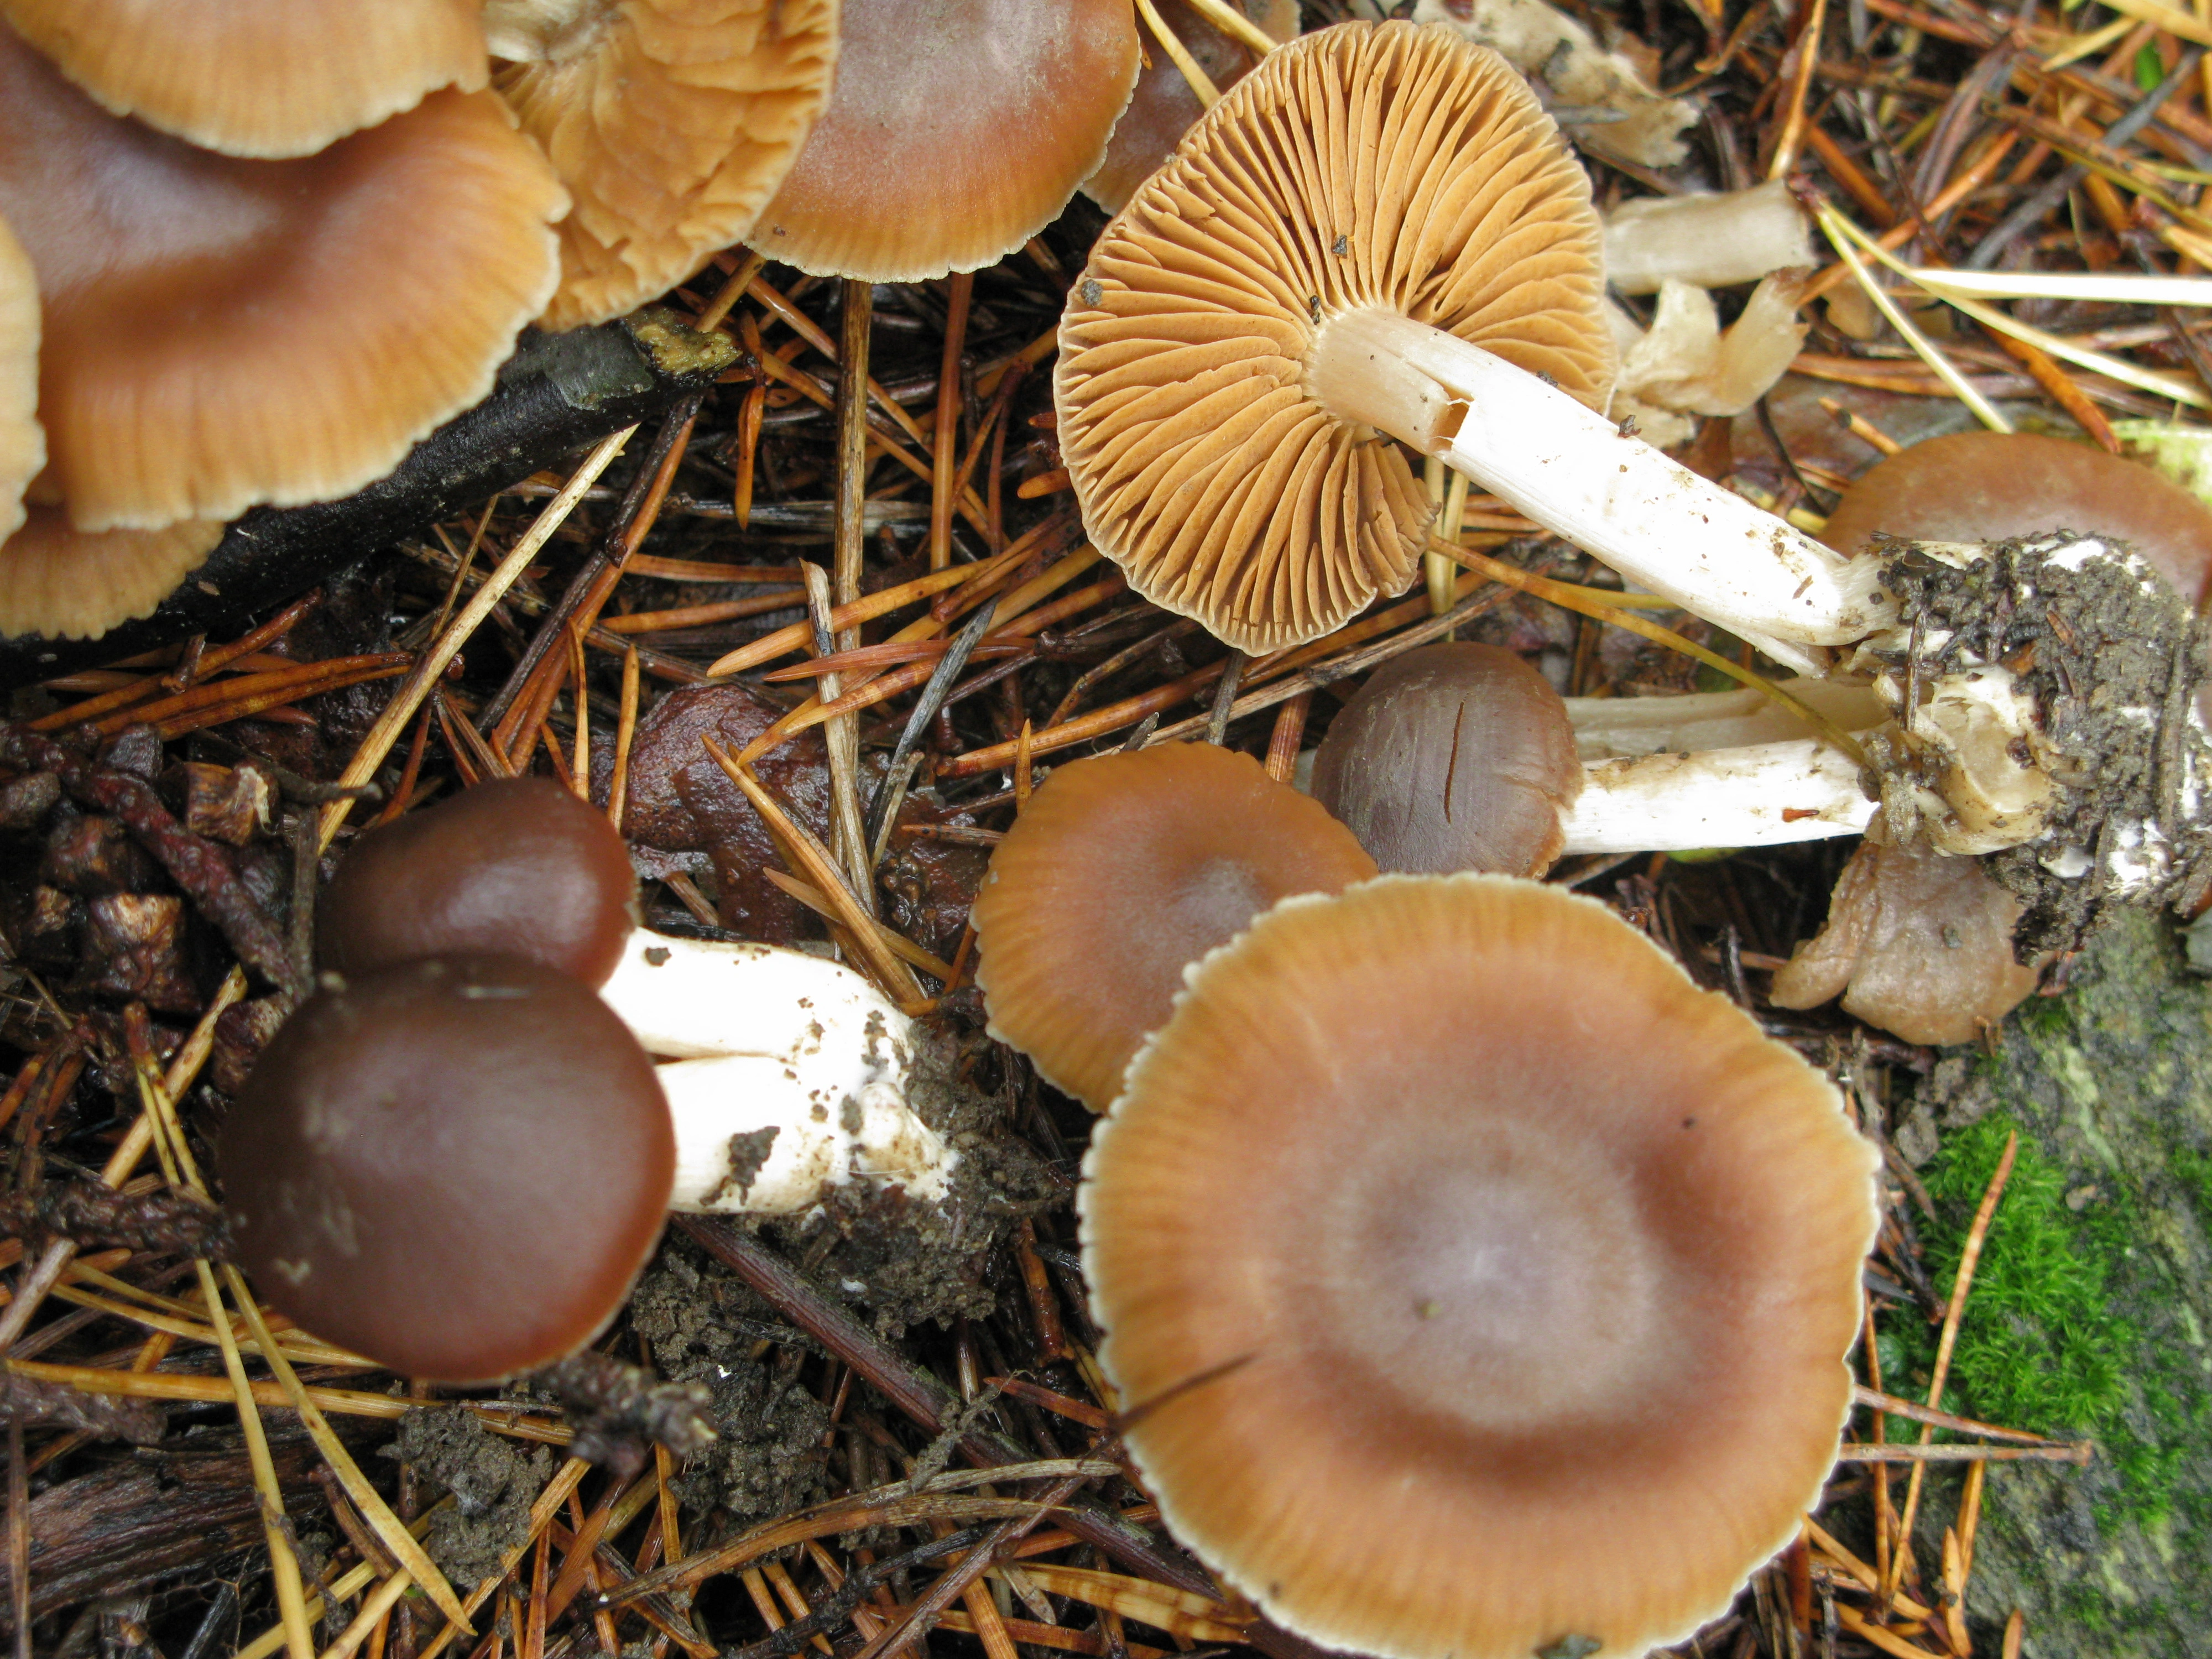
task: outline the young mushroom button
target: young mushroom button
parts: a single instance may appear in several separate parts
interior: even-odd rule
[[[635,885],[625,845],[604,815],[550,779],[524,778],[487,782],[364,836],[351,850],[319,903],[319,944],[324,966],[352,975],[421,957],[469,951],[517,953],[592,987],[647,1051],[677,1060],[659,1068],[680,1143],[671,1207],[786,1212],[811,1208],[828,1187],[861,1178],[902,1184],[915,1199],[940,1199],[957,1156],[911,1109],[904,1097],[916,1047],[907,1018],[860,976],[832,962],[767,945],[692,941],[659,934],[635,925]]]
[[[1337,891],[1376,874],[1375,860],[1316,803],[1273,780],[1249,757],[1207,744],[1173,744],[1071,763],[1054,770],[1000,842],[974,908],[980,957],[977,974],[994,1035],[1030,1055],[1046,1080],[1102,1111],[1119,1091],[1128,1057],[1166,1020],[1187,968],[1288,894]]]
[[[1874,1152],[1851,1128],[1826,1080],[1594,901],[1504,876],[1383,877],[1334,898],[1289,899],[1195,969],[1173,1018],[1130,1065],[1125,1091],[1095,1133],[1079,1197],[1086,1277],[1105,1335],[1099,1358],[1132,1414],[1127,1448],[1174,1534],[1284,1626],[1326,1647],[1396,1659],[1527,1659],[1534,1653],[1640,1654],[1722,1613],[1750,1573],[1794,1536],[1832,1464],[1852,1389],[1845,1358],[1860,1322],[1860,1263],[1875,1232]]]

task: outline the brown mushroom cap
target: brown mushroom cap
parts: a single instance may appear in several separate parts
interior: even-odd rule
[[[125,620],[149,614],[206,559],[222,538],[225,527],[218,521],[191,520],[151,530],[75,531],[64,508],[34,504],[21,526],[0,543],[0,636],[30,635],[67,639],[97,638]]]
[[[750,239],[757,251],[810,272],[877,282],[913,282],[988,265],[1020,246],[1057,215],[1100,161],[1139,70],[1139,40],[1133,9],[1122,0],[939,0],[922,8],[894,0],[843,0],[837,76],[830,104]]]
[[[349,976],[425,956],[495,951],[520,956],[597,988],[611,975],[635,925],[636,883],[624,842],[605,815],[550,778],[527,776],[486,781],[428,809],[410,812],[366,835],[351,849],[317,904],[318,951],[321,966]]]
[[[270,158],[308,155],[345,135],[410,108],[438,88],[483,88],[489,70],[477,0],[382,0],[370,11],[341,0],[0,0],[0,17],[105,108],[204,148],[234,155]]]
[[[1600,237],[1585,177],[1525,84],[1501,58],[1440,27],[1340,24],[1285,46],[1222,98],[1102,235],[1062,318],[1055,385],[1060,441],[1088,532],[1145,596],[1255,653],[1319,637],[1413,580],[1433,509],[1400,447],[1322,407],[1306,389],[1308,358],[1337,315],[1383,307],[1460,336],[1595,403],[1611,380],[1613,349],[1601,308]]]
[[[1103,162],[1082,185],[1082,192],[1110,213],[1119,211],[1144,181],[1171,155],[1182,137],[1206,111],[1200,97],[1176,64],[1147,33],[1143,41],[1147,53],[1128,105],[1114,127]],[[1187,49],[1218,90],[1225,90],[1249,72],[1259,58],[1248,44],[1224,34],[1183,0],[1155,0],[1161,19]],[[1229,0],[1279,43],[1295,38],[1300,28],[1297,0]]]
[[[1968,542],[2002,540],[2063,529],[2108,534],[2130,544],[2182,594],[2201,607],[2212,589],[2212,507],[2151,468],[2081,443],[2041,434],[1973,431],[1929,438],[1879,461],[1845,490],[1821,533],[1821,540],[1846,555],[1864,551],[1877,531],[1907,538]]]
[[[499,88],[574,198],[574,210],[561,229],[562,283],[542,320],[551,330],[574,327],[624,313],[695,274],[712,253],[746,236],[793,163],[827,99],[838,52],[837,0],[580,0],[556,6],[494,5],[495,43],[507,53],[531,48],[533,59],[502,72]]]
[[[23,492],[46,464],[44,432],[36,419],[40,311],[35,275],[28,258],[3,218],[0,218],[0,543],[4,543],[24,521]],[[0,622],[0,633],[14,631]]]
[[[1852,1386],[1844,1359],[1859,1323],[1859,1264],[1875,1231],[1872,1149],[1850,1129],[1826,1080],[1594,901],[1507,877],[1381,878],[1334,899],[1287,901],[1194,970],[1174,1018],[1131,1065],[1126,1091],[1095,1134],[1079,1194],[1086,1275],[1106,1336],[1100,1358],[1136,1419],[1127,1443],[1175,1534],[1285,1626],[1326,1646],[1401,1659],[1522,1659],[1577,1635],[1635,1656],[1721,1612],[1752,1570],[1792,1536],[1833,1461]]]
[[[615,1311],[657,1239],[674,1177],[674,1139],[668,1107],[649,1060],[594,993],[565,975],[510,957],[434,958],[386,969],[319,993],[270,1041],[225,1121],[217,1149],[218,1173],[240,1258],[270,1304],[307,1328],[404,1374],[453,1382],[488,1381],[550,1362],[586,1342]]]
[[[1419,647],[1378,668],[1334,720],[1317,751],[1313,773],[1313,797],[1348,827],[1382,871],[1427,874],[1471,869],[1532,877],[1548,868],[1564,845],[1563,813],[1579,793],[1584,777],[1564,700],[1543,677],[1511,650],[1464,641]]]
[[[1946,855],[1922,847],[1889,845],[1870,834],[1846,864],[1833,890],[1826,921],[1816,937],[1801,943],[1773,981],[1769,1000],[1777,1008],[1808,1009],[1842,994],[1844,1012],[1916,1044],[1948,1045],[1978,1041],[2036,989],[2039,969],[2016,960],[2013,936],[2025,907],[1990,877],[1978,859]]]
[[[487,392],[519,329],[543,307],[557,276],[551,229],[566,197],[493,94],[435,93],[414,109],[304,159],[270,162],[218,156],[101,111],[12,33],[0,27],[0,205],[35,264],[46,310],[40,412],[50,447],[50,479],[80,529],[153,528],[188,518],[225,519],[258,501],[292,504],[344,495],[390,470],[416,440]]]
[[[973,910],[980,956],[977,974],[994,1035],[1029,1054],[1046,1079],[1101,1112],[1119,1091],[1124,1066],[1148,1034],[1164,1024],[1187,968],[1288,894],[1335,891],[1375,875],[1375,866],[1346,830],[1310,799],[1273,780],[1251,757],[1210,744],[1172,744],[1074,762],[1054,770],[996,848]]]

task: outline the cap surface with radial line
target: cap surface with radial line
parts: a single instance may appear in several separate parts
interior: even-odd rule
[[[1135,1419],[1126,1442],[1174,1534],[1287,1628],[1330,1648],[1401,1659],[1522,1659],[1580,1637],[1571,1650],[1638,1655],[1721,1613],[1750,1572],[1792,1537],[1833,1462],[1852,1389],[1845,1358],[1859,1325],[1861,1261],[1875,1231],[1874,1158],[1826,1079],[1593,900],[1508,877],[1382,877],[1333,899],[1289,899],[1195,969],[1173,1018],[1130,1065],[1125,1091],[1095,1133],[1079,1197],[1086,1275],[1106,1336],[1099,1357]]]
[[[837,82],[828,108],[750,239],[757,251],[811,273],[876,282],[912,282],[983,267],[1018,247],[1053,220],[1103,157],[1113,125],[1127,102],[1140,61],[1134,13],[1122,0],[844,0]]]
[[[445,86],[475,91],[487,85],[489,68],[477,0],[382,0],[368,13],[351,0],[0,0],[0,16],[102,106],[206,149],[239,156],[286,157],[310,155],[350,132],[378,124]]]
[[[568,329],[625,313],[692,276],[713,253],[745,237],[793,162],[828,98],[839,49],[837,0],[562,0],[553,5],[494,0],[486,15],[496,52],[525,60],[501,71],[497,86],[574,197],[575,208],[561,229],[562,282],[542,321],[550,329]]]
[[[558,276],[552,223],[568,201],[548,167],[490,93],[434,92],[416,107],[306,158],[268,161],[220,156],[101,111],[10,33],[0,29],[0,204],[35,265],[45,304],[40,412],[49,446],[49,484],[80,529],[156,528],[187,518],[226,519],[257,502],[288,505],[343,496],[391,470],[414,441],[488,392],[520,329],[542,309]]]
[[[1595,404],[1607,394],[1614,358],[1603,313],[1600,236],[1584,175],[1527,86],[1501,58],[1436,26],[1340,24],[1281,47],[1222,98],[1099,238],[1063,317],[1054,384],[1061,448],[1089,532],[1145,596],[1252,653],[1318,638],[1413,578],[1433,509],[1399,446],[1323,407],[1307,390],[1309,356],[1334,317],[1380,307],[1452,332]]]

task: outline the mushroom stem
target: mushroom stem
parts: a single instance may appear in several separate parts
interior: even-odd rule
[[[1604,561],[1626,578],[1725,628],[1800,672],[1820,673],[1827,666],[1824,647],[1849,646],[1896,621],[1877,561],[1846,561],[1782,520],[1684,468],[1551,385],[1480,348],[1382,307],[1340,313],[1322,326],[1307,358],[1307,390],[1338,416],[1375,427],[1445,461],[1548,529]]]
[[[855,972],[817,957],[757,944],[686,940],[637,929],[599,994],[649,1052],[673,1059],[657,1068],[676,1124],[677,1169],[672,1209],[793,1214],[820,1204],[829,1190],[862,1177],[903,1186],[915,1199],[941,1200],[957,1157],[906,1102],[916,1047],[909,1020]]]
[[[1565,854],[1586,854],[1775,845],[1862,832],[1879,805],[1866,795],[1856,762],[1822,739],[1808,738],[1688,753],[1663,752],[1586,762],[1583,791],[1563,815]]]

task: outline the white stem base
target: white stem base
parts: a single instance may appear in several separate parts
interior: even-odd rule
[[[1583,792],[1565,815],[1564,854],[1670,851],[1774,845],[1862,832],[1878,806],[1862,789],[1858,765],[1848,756],[1820,739],[1806,738],[1684,755],[1667,753],[1586,763]]]
[[[1552,386],[1481,349],[1387,309],[1366,308],[1330,319],[1309,356],[1308,389],[1339,416],[1376,427],[1443,459],[1541,526],[1601,559],[1633,582],[1725,629],[1801,673],[1825,672],[1824,647],[1848,646],[1894,621],[1875,560],[1848,561],[1749,502],[1703,479]]]
[[[824,958],[769,945],[684,939],[638,929],[626,944],[623,957],[599,994],[651,1054],[670,1059],[736,1054],[796,1058],[829,1048],[857,1059],[876,1032],[909,1044],[907,1018],[857,974]]]

